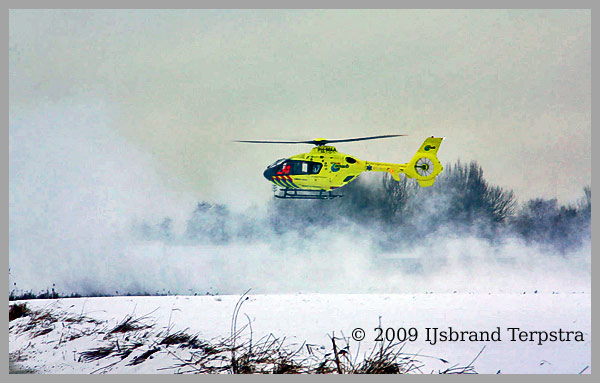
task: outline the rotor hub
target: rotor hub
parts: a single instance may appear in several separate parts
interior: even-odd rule
[[[419,176],[426,177],[430,176],[433,172],[434,171],[434,167],[433,163],[430,158],[425,157],[421,157],[423,158],[418,159],[414,167]]]

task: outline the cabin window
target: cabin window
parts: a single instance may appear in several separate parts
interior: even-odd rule
[[[323,164],[315,162],[309,161],[289,160],[279,166],[281,167],[277,169],[277,174],[282,175],[296,175],[317,174],[319,173]]]
[[[320,172],[322,165],[321,163],[314,163],[314,162],[309,164],[309,174],[317,174]]]
[[[347,157],[345,158],[346,162],[347,162],[351,164],[353,164],[357,162],[356,159],[355,159],[351,157]]]

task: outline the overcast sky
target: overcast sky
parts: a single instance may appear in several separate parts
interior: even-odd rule
[[[142,189],[146,205],[163,205],[162,194],[188,201],[207,200],[245,206],[264,203],[273,193],[261,174],[266,166],[278,158],[308,151],[310,146],[248,145],[230,142],[235,139],[288,139],[339,138],[387,134],[409,134],[403,138],[337,145],[339,150],[370,161],[407,162],[427,135],[447,137],[438,154],[442,162],[479,161],[489,182],[515,191],[520,201],[535,197],[558,198],[561,203],[574,202],[591,182],[591,12],[587,10],[502,11],[498,10],[284,11],[139,10],[63,11],[12,10],[9,17],[10,155],[10,215],[34,203],[50,205],[78,197],[84,189],[91,196],[99,183],[104,203],[127,196],[137,201]]]

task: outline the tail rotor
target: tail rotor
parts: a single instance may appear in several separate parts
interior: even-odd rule
[[[407,177],[416,179],[421,187],[428,187],[433,185],[437,176],[442,172],[443,168],[437,157],[437,153],[444,137],[437,138],[433,137],[428,137],[423,143],[420,148],[408,164],[405,173]]]

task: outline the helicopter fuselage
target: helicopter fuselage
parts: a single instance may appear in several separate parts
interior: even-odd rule
[[[315,146],[310,152],[297,155],[277,161],[266,169],[263,174],[265,178],[280,187],[289,189],[320,190],[330,191],[341,187],[351,182],[364,171],[378,171],[389,172],[395,179],[399,179],[399,173],[403,172],[408,164],[398,164],[363,161],[353,156],[338,152],[334,146]]]
[[[327,144],[337,142],[351,142],[403,136],[396,134],[332,140],[321,138],[308,141],[276,141],[254,140],[241,140],[236,142],[249,143],[304,144],[312,144],[316,146],[309,152],[281,159],[266,168],[263,174],[266,179],[275,185],[275,197],[282,198],[305,199],[332,199],[343,195],[331,192],[351,182],[364,171],[371,171],[388,172],[396,181],[400,181],[400,172],[409,178],[414,178],[421,187],[428,187],[433,185],[437,176],[442,172],[443,168],[437,157],[437,153],[444,137],[427,137],[408,163],[401,164],[365,161],[358,159],[353,156],[338,152],[336,148]]]

